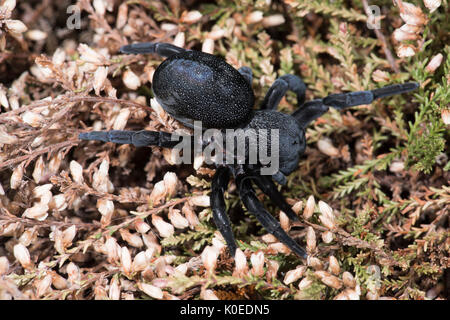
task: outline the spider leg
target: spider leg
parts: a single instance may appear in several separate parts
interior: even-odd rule
[[[304,103],[305,97],[306,86],[302,80],[302,79],[297,76],[291,74],[287,74],[278,78],[269,89],[264,99],[260,109],[275,110],[277,109],[279,103],[288,90],[295,92],[297,96],[297,105],[300,106]]]
[[[126,54],[142,54],[155,53],[159,55],[164,57],[168,57],[174,54],[183,52],[188,50],[173,45],[168,43],[161,43],[144,42],[140,43],[136,43],[128,45],[123,46],[120,48],[120,52]]]
[[[266,230],[277,238],[299,256],[305,258],[307,257],[305,250],[283,230],[279,222],[268,212],[265,209],[261,202],[257,198],[254,190],[249,179],[245,179],[246,177],[241,176],[236,179],[236,183],[239,191],[240,197],[248,211],[253,214]]]
[[[250,86],[252,85],[252,81],[253,77],[251,68],[245,66],[238,69],[238,70],[241,75],[244,76],[244,77],[250,85]]]
[[[213,219],[217,227],[224,238],[227,244],[229,251],[234,258],[237,247],[236,243],[228,216],[226,211],[226,207],[224,199],[224,193],[228,185],[230,177],[230,172],[228,167],[219,167],[216,171],[212,181],[210,198],[213,215]]]
[[[112,131],[96,131],[81,133],[79,135],[79,139],[84,140],[92,140],[122,144],[132,144],[138,147],[147,146],[158,146],[168,148],[174,148],[181,140],[181,136],[178,136],[178,139],[175,139],[176,136],[166,132],[161,132],[144,130],[138,131],[110,130]]]
[[[417,89],[420,84],[413,82],[409,83],[389,85],[378,89],[367,91],[361,91],[337,94],[330,95],[322,99],[318,99],[307,102],[300,108],[291,114],[295,117],[300,124],[302,128],[306,128],[308,124],[319,117],[327,111],[329,106],[339,109],[343,109],[349,107],[367,104],[369,104],[376,99],[408,92]]]
[[[278,190],[272,179],[267,176],[259,175],[251,178],[256,184],[263,192],[265,194],[293,221],[299,221],[299,218],[287,203],[282,195]]]

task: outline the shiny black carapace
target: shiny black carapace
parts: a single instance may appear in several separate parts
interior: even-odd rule
[[[217,165],[217,169],[212,181],[211,204],[215,223],[226,241],[232,257],[236,251],[236,244],[224,202],[224,193],[228,185],[231,175],[233,175],[241,198],[248,211],[256,217],[263,227],[301,257],[307,257],[305,250],[284,231],[277,220],[265,208],[256,196],[252,183],[255,183],[291,220],[298,220],[297,216],[286,202],[272,180],[284,185],[287,176],[295,170],[306,146],[305,130],[309,123],[322,115],[331,107],[339,109],[371,103],[375,99],[408,92],[417,88],[417,83],[396,84],[369,91],[362,91],[329,95],[325,98],[304,102],[306,87],[303,81],[297,76],[289,74],[281,76],[271,86],[258,110],[254,109],[254,96],[252,88],[252,70],[246,66],[237,70],[218,57],[205,53],[183,49],[167,43],[138,43],[121,47],[121,52],[127,54],[139,54],[154,53],[167,58],[155,71],[152,86],[154,95],[159,104],[172,116],[187,126],[192,128],[195,121],[201,121],[203,128],[230,129],[268,129],[278,129],[279,149],[279,171],[270,176],[261,174],[262,163],[256,164],[227,164]],[[112,130],[81,133],[78,138],[85,140],[94,140],[139,146],[157,146],[171,148],[178,144],[169,133],[143,130],[139,131]],[[297,95],[297,110],[290,115],[276,111],[278,104],[289,89]]]

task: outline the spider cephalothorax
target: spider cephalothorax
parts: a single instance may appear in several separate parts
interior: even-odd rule
[[[309,123],[328,111],[329,106],[339,109],[371,103],[374,99],[406,92],[417,89],[418,83],[396,84],[369,91],[362,91],[330,95],[325,98],[304,102],[306,87],[300,78],[290,74],[282,76],[275,81],[267,93],[258,111],[254,109],[254,97],[251,85],[252,81],[252,72],[247,66],[237,70],[218,57],[201,52],[186,50],[167,43],[139,43],[122,47],[120,52],[130,54],[154,53],[168,58],[156,70],[153,79],[152,87],[156,99],[165,110],[176,119],[191,128],[199,121],[204,129],[214,128],[224,132],[228,129],[254,130],[257,134],[257,151],[263,147],[261,140],[266,142],[271,157],[277,156],[278,168],[269,175],[262,174],[268,165],[259,160],[254,164],[247,161],[239,163],[220,162],[213,177],[210,197],[214,221],[223,236],[232,255],[236,253],[236,244],[224,200],[224,193],[227,188],[230,178],[234,176],[240,197],[248,211],[255,216],[265,229],[275,236],[299,256],[306,258],[306,251],[284,231],[278,222],[264,207],[256,196],[252,183],[255,183],[291,220],[298,220],[297,216],[286,202],[273,181],[284,184],[287,176],[295,170],[306,146],[305,130]],[[140,146],[159,146],[169,148],[175,148],[180,142],[168,133],[144,130],[140,131],[128,131],[114,130],[80,133],[79,138],[85,140],[95,140]],[[298,109],[290,115],[276,111],[278,104],[289,89],[297,95]],[[249,160],[251,152],[245,152],[245,160]],[[245,147],[251,147],[250,140],[246,139]],[[235,148],[224,153],[234,153],[239,151]],[[276,153],[272,143],[276,140]],[[268,134],[263,137],[261,132]]]

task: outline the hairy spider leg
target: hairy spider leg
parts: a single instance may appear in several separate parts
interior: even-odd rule
[[[238,176],[236,179],[236,183],[239,191],[240,197],[248,211],[256,217],[257,219],[266,230],[273,235],[290,249],[298,255],[303,258],[307,257],[305,250],[294,240],[283,230],[279,222],[268,212],[257,198],[254,190],[251,184],[251,181],[244,176]]]
[[[276,79],[275,81],[269,89],[264,99],[260,108],[262,110],[276,110],[281,100],[288,90],[293,91],[297,96],[297,105],[300,106],[304,103],[305,98],[306,86],[302,79],[295,75],[290,74],[286,74]]]
[[[245,66],[238,69],[239,73],[246,79],[250,86],[252,86],[252,82],[253,76],[251,68]]]
[[[361,91],[337,94],[333,94],[321,99],[312,100],[307,102],[297,110],[292,113],[292,117],[296,118],[302,128],[306,128],[308,124],[319,117],[323,114],[328,111],[328,107],[333,107],[337,109],[343,109],[349,107],[367,104],[369,104],[376,99],[409,92],[418,88],[419,84],[415,82],[408,83],[390,85],[378,89],[367,91]]]
[[[292,209],[287,203],[282,195],[278,190],[275,184],[269,176],[259,175],[257,176],[252,176],[252,179],[261,191],[269,197],[291,220],[295,221],[299,221],[298,217]]]
[[[136,43],[128,45],[123,46],[120,48],[120,52],[126,54],[144,54],[155,53],[159,55],[164,57],[168,57],[174,54],[180,53],[188,50],[178,47],[174,45],[166,43],[161,43],[144,42],[140,43]]]
[[[228,167],[221,166],[217,169],[212,180],[211,189],[210,199],[213,216],[214,221],[216,226],[224,238],[227,244],[229,250],[232,257],[234,257],[237,249],[235,238],[232,229],[230,221],[226,211],[226,207],[224,199],[224,193],[227,188],[230,177],[230,171]]]
[[[79,139],[84,140],[92,140],[122,144],[131,144],[137,147],[150,146],[156,146],[168,148],[173,148],[181,141],[181,135],[178,139],[174,139],[176,136],[170,133],[165,132],[151,131],[146,130],[136,131],[112,130],[110,131],[96,131],[81,133],[79,135]]]

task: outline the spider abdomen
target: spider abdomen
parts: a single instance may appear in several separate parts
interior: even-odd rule
[[[254,95],[251,87],[239,72],[223,60],[213,55],[195,51],[187,51],[170,56],[158,67],[154,74],[152,88],[157,100],[165,110],[175,118],[187,125],[192,127],[194,121],[201,121],[204,128],[230,128],[238,126],[246,122],[250,117],[254,102]]]

